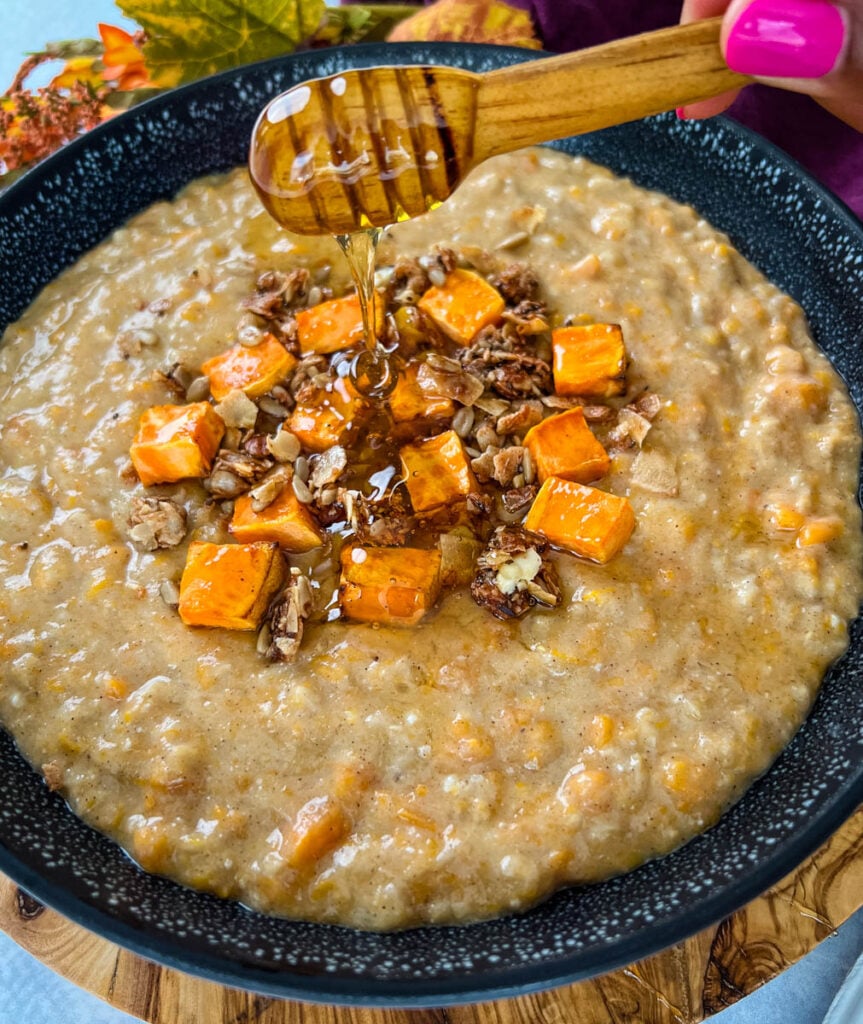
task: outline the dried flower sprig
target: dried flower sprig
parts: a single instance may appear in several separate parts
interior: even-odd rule
[[[88,39],[57,43],[27,57],[19,69],[9,89],[0,99],[0,187],[6,186],[22,172],[77,136],[89,130],[113,115],[118,107],[124,107],[149,93],[152,87],[141,49],[143,33],[131,34],[115,26],[99,24],[100,40]],[[33,72],[45,63],[64,61],[62,70],[47,85],[34,90],[28,89],[27,80]],[[122,93],[120,103],[113,102]]]

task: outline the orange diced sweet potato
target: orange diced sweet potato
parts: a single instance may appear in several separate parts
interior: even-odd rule
[[[255,630],[270,602],[285,581],[286,571],[284,559],[276,543],[228,544],[223,545],[205,542],[191,542],[180,586],[179,613],[185,625],[218,627],[241,630]]]
[[[364,330],[358,294],[353,294],[330,300],[300,311],[296,314],[297,336],[302,354],[312,353],[329,354],[362,343],[364,339]],[[378,296],[375,306],[375,329],[378,336],[383,328],[384,301]]]
[[[844,522],[837,516],[830,516],[814,517],[807,520],[800,528],[796,541],[797,547],[805,547],[817,544],[827,543],[840,537],[844,531]]]
[[[146,486],[189,478],[207,476],[225,429],[223,421],[209,402],[199,402],[184,406],[172,405],[155,406],[146,410],[141,416],[136,434],[130,449],[130,457],[141,481]]]
[[[449,398],[430,394],[420,387],[417,381],[417,376],[422,363],[410,361],[399,375],[396,385],[389,397],[388,401],[393,420],[397,423],[409,422],[417,419],[441,416],[452,417],[455,411],[454,402]]]
[[[499,322],[505,306],[504,298],[483,278],[474,272],[457,268],[449,273],[443,285],[430,287],[418,302],[419,309],[430,317],[449,338],[460,344],[468,344],[482,327]]]
[[[242,390],[248,396],[253,398],[264,394],[289,375],[297,363],[297,359],[271,334],[267,333],[257,345],[251,346],[237,345],[202,364],[202,373],[208,377],[211,394],[216,401],[221,401],[233,390]]]
[[[154,823],[142,824],[133,829],[131,836],[131,852],[134,859],[145,871],[157,873],[165,870],[170,860],[171,842],[160,818]]]
[[[367,417],[370,409],[346,378],[338,378],[327,388],[307,386],[299,394],[296,405],[288,422],[288,429],[297,436],[304,448],[313,452],[322,452],[334,445],[348,442]]]
[[[242,543],[263,541],[274,542],[287,551],[298,553],[306,552],[322,545],[323,535],[316,521],[304,504],[299,501],[292,487],[288,484],[272,503],[259,512],[253,510],[251,496],[247,494],[236,499],[230,527],[231,533]]]
[[[546,537],[551,543],[595,562],[606,563],[626,544],[635,524],[634,512],[628,499],[557,477],[550,477],[543,484],[525,520],[525,528]]]
[[[415,512],[423,512],[464,500],[469,494],[478,492],[479,488],[461,439],[455,431],[450,430],[423,441],[401,447],[400,453],[406,479],[405,483]]]
[[[621,329],[618,324],[590,324],[559,328],[552,332],[554,386],[557,394],[604,398],[620,394],[625,390],[626,353]]]
[[[311,867],[324,856],[343,842],[350,832],[350,823],[339,805],[329,797],[317,797],[310,800],[299,809],[292,826],[286,835],[286,861],[290,867],[299,870]]]
[[[540,481],[556,476],[581,483],[587,483],[606,475],[610,466],[610,459],[602,444],[598,441],[587,424],[581,407],[577,407],[544,419],[530,429],[524,438],[524,444],[529,450]]]
[[[797,531],[806,521],[805,515],[792,506],[784,502],[772,502],[765,507],[768,525],[778,531]]]
[[[416,625],[433,606],[440,592],[440,571],[441,557],[439,551],[400,547],[369,547],[355,545],[343,549],[341,557],[340,605],[344,617],[357,621],[409,626]]]

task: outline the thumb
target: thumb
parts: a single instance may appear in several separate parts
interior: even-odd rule
[[[722,34],[722,44],[727,63],[733,70],[750,75],[767,84],[812,95],[832,112],[863,132],[863,0],[847,0],[842,4],[819,0],[734,0],[725,15]]]

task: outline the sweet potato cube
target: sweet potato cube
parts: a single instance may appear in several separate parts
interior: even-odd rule
[[[609,456],[586,423],[582,409],[577,407],[544,419],[530,429],[524,438],[524,444],[529,450],[540,481],[556,476],[582,483],[587,483],[600,478],[608,472],[610,464]]]
[[[330,300],[300,311],[296,315],[297,335],[302,355],[312,353],[329,354],[362,343],[364,339],[364,330],[358,294],[354,293],[337,299]],[[378,296],[375,306],[375,324],[376,336],[383,330],[384,303],[382,297]]]
[[[439,416],[452,417],[455,411],[454,402],[449,398],[430,394],[421,388],[417,382],[417,376],[422,363],[410,361],[399,375],[396,385],[388,399],[393,420],[397,423],[404,423],[419,419]]]
[[[505,300],[486,280],[474,272],[457,268],[449,273],[443,285],[430,287],[418,302],[419,309],[430,317],[445,335],[457,343],[467,345],[484,326],[498,323],[505,307]]]
[[[237,345],[204,363],[201,368],[209,380],[211,394],[216,401],[221,401],[233,390],[242,390],[248,396],[252,398],[265,394],[276,384],[285,379],[297,364],[297,359],[269,332],[254,346]]]
[[[236,499],[229,531],[242,543],[265,541],[277,543],[282,549],[295,553],[307,552],[323,544],[323,534],[307,506],[299,501],[292,487],[288,484],[272,503],[259,512],[255,512],[252,507],[252,498],[247,494]]]
[[[834,515],[809,518],[799,530],[796,542],[796,547],[805,547],[817,544],[826,544],[840,537],[844,532],[844,521],[839,517]]]
[[[634,512],[628,499],[552,475],[544,482],[523,524],[527,530],[544,536],[553,544],[595,562],[606,563],[626,544],[635,524]]]
[[[573,395],[598,398],[606,398],[623,393],[625,389],[626,355],[621,327],[617,324],[591,324],[558,328],[552,332],[554,386],[557,394],[566,396]]]
[[[356,621],[410,626],[417,624],[433,606],[440,592],[440,574],[441,556],[439,551],[400,547],[366,547],[357,545],[343,548],[341,559],[340,604],[343,616]]]
[[[450,430],[418,443],[403,446],[400,450],[406,485],[414,510],[421,513],[464,500],[469,494],[478,492],[479,488],[461,439],[454,430]]]
[[[288,429],[297,436],[304,448],[313,452],[322,452],[334,445],[348,442],[367,418],[370,409],[346,378],[338,378],[328,387],[307,386],[302,389],[288,423]]]
[[[191,542],[180,586],[179,615],[186,625],[218,627],[241,630],[256,630],[270,602],[285,581],[287,567],[276,543],[230,544],[223,545],[205,542]]]
[[[317,797],[310,800],[300,808],[290,829],[285,835],[286,859],[289,866],[298,870],[310,868],[325,855],[342,843],[351,830],[350,822],[338,804],[331,797]]]
[[[154,406],[148,409],[141,416],[136,434],[130,449],[130,457],[143,486],[176,481],[181,479],[207,476],[225,429],[223,421],[209,402],[199,402],[183,406],[173,405]]]

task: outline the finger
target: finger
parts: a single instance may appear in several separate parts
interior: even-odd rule
[[[739,90],[732,90],[710,99],[698,103],[694,103],[678,109],[677,114],[681,119],[706,118],[722,112],[730,106],[738,94]],[[684,0],[681,15],[681,24],[721,15],[729,7],[729,0]]]
[[[857,3],[844,6],[821,0],[734,0],[726,13],[722,35],[722,43],[727,62],[732,69],[753,76],[763,83],[814,96],[830,110],[859,128],[863,127],[863,5]]]
[[[730,0],[684,0],[680,20],[682,24],[722,15],[729,6]]]
[[[863,134],[863,100],[844,96],[842,97],[823,97],[818,100],[828,111]]]

